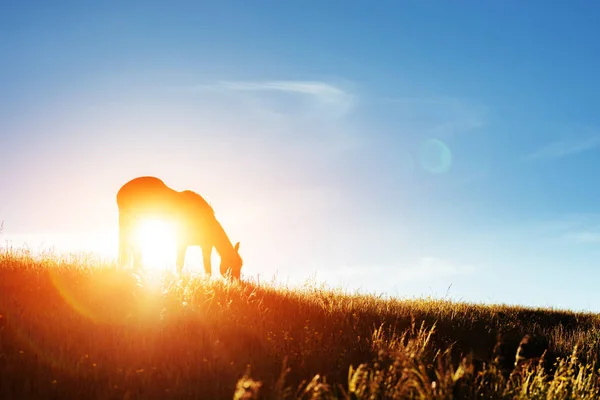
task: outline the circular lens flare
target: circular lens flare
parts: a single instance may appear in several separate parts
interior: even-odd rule
[[[435,139],[429,139],[422,143],[419,153],[419,161],[423,168],[429,172],[436,174],[444,173],[448,171],[452,164],[452,153],[446,144],[439,140]]]

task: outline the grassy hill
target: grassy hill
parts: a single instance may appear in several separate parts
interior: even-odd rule
[[[90,259],[61,259],[51,256],[34,258],[26,251],[5,250],[0,251],[0,398],[33,399],[39,398],[162,399],[301,398],[305,399],[470,398],[598,398],[600,387],[597,363],[600,357],[600,318],[594,314],[500,306],[487,306],[428,299],[403,301],[367,295],[354,295],[309,285],[301,289],[290,290],[256,282],[233,284],[199,277],[165,278],[161,282],[141,281],[126,272]],[[530,341],[520,342],[527,333]],[[515,369],[517,352],[520,363]]]

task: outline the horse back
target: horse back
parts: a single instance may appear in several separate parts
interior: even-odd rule
[[[159,216],[172,214],[177,208],[178,196],[178,192],[170,188],[160,179],[153,177],[140,177],[132,180],[123,185],[117,193],[117,204],[120,212],[138,214],[152,214]]]

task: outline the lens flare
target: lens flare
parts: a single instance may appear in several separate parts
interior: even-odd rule
[[[441,141],[436,139],[429,139],[422,143],[419,153],[419,160],[422,167],[429,172],[437,174],[448,172],[452,164],[452,154],[448,146]]]

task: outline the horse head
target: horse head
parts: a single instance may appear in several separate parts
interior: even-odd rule
[[[235,280],[240,280],[241,273],[241,269],[243,264],[243,260],[239,254],[239,247],[240,243],[238,242],[233,247],[232,251],[226,254],[221,256],[220,271],[222,276],[228,276]]]

